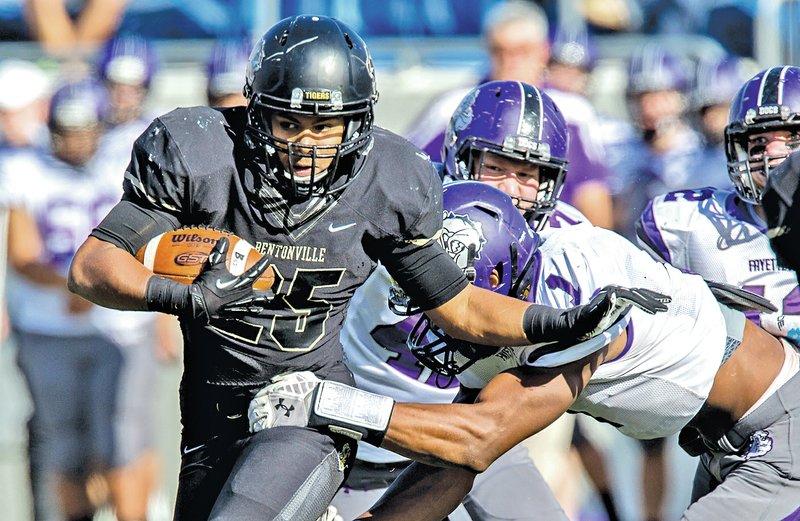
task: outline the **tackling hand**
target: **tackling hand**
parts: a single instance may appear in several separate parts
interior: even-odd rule
[[[308,410],[313,392],[321,381],[318,377],[308,370],[294,373],[282,374],[271,379],[272,383],[259,390],[248,406],[248,417],[252,433],[278,426],[307,426],[309,414]]]
[[[581,325],[590,326],[594,324],[594,328],[584,327],[590,331],[582,336],[581,340],[589,339],[603,332],[616,322],[634,306],[649,314],[667,311],[671,297],[660,293],[643,288],[627,288],[615,285],[608,285],[603,288],[586,305],[573,308],[575,313],[574,322],[581,330]]]
[[[250,431],[254,433],[265,429],[286,426],[321,428],[335,434],[347,436],[379,446],[387,429],[395,401],[390,398],[360,390],[339,382],[321,380],[308,370],[275,376],[272,382],[259,391],[251,401],[248,408]]]

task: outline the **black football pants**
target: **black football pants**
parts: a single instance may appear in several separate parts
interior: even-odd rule
[[[295,427],[280,427],[266,430],[242,439],[228,440],[214,439],[204,446],[184,448],[174,517],[176,521],[209,519],[230,521],[256,519],[261,520],[314,521],[323,513],[351,467],[356,451],[356,443],[351,438],[330,436],[312,429]]]

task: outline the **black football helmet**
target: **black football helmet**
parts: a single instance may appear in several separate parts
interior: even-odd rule
[[[370,145],[374,114],[373,108],[378,99],[372,59],[365,43],[357,33],[338,20],[323,16],[301,15],[283,19],[266,32],[255,46],[250,56],[243,93],[248,100],[247,114],[248,144],[253,147],[264,147],[266,159],[266,182],[286,186],[295,197],[305,198],[335,193],[344,189],[359,171],[359,155]],[[276,138],[271,127],[271,115],[276,112],[313,116],[345,117],[345,131],[341,145],[303,146]],[[275,156],[278,151],[289,154],[291,166],[298,157],[310,157],[314,163],[321,158],[334,160],[322,176],[298,177],[290,165],[288,173]]]

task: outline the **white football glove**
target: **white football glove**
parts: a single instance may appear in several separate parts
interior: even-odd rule
[[[338,514],[338,511],[335,506],[329,505],[327,508],[325,513],[316,520],[319,521],[344,521],[344,518]]]
[[[800,345],[800,315],[790,315],[786,314],[782,315],[777,313],[762,313],[759,315],[761,327],[773,335],[783,337],[790,341],[796,345]]]
[[[387,428],[395,401],[388,397],[367,392],[339,382],[321,380],[308,370],[275,376],[271,383],[259,391],[248,406],[248,416],[251,432],[255,433],[265,429],[283,426],[294,426],[326,429],[334,433],[347,436],[379,446]]]
[[[279,426],[306,426],[308,422],[310,402],[313,391],[322,380],[309,371],[282,374],[272,378],[270,383],[259,391],[251,401],[248,408],[248,417],[250,425],[250,432],[254,433],[262,430]]]

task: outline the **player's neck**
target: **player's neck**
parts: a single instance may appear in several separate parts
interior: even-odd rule
[[[756,215],[764,222],[766,222],[766,215],[764,211],[763,206],[759,204],[760,205],[753,205],[753,209]]]

